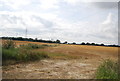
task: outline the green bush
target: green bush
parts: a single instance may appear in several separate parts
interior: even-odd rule
[[[22,48],[13,48],[7,49],[3,48],[2,51],[2,57],[3,65],[7,65],[12,64],[10,62],[16,63],[17,62],[24,62],[33,61],[40,60],[45,58],[49,58],[49,57],[46,53],[42,52],[37,52],[35,51]]]
[[[46,58],[50,58],[49,57],[46,53],[42,52],[37,52],[31,49],[45,48],[44,47],[48,45],[40,45],[34,44],[20,45],[21,46],[16,48],[16,45],[14,41],[10,40],[5,40],[4,42],[3,40],[2,51],[2,57],[3,65],[7,65],[12,63],[9,62],[15,63],[16,62],[25,62],[38,60]]]
[[[17,51],[18,53],[17,49],[13,49],[12,47],[12,49],[8,49],[2,48],[2,57],[3,61],[6,60],[11,60],[9,59],[16,60],[17,54],[18,54]]]
[[[96,78],[99,79],[118,79],[118,63],[114,62],[114,61],[107,59],[109,60],[105,60],[98,68],[96,74]]]
[[[14,41],[12,40],[5,40],[2,45],[2,47],[6,49],[15,48],[16,45]]]

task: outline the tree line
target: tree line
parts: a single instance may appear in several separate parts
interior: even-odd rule
[[[34,38],[30,38],[16,37],[0,37],[0,39],[9,39],[14,40],[25,41],[38,42],[51,43],[56,43],[63,44],[67,44],[80,45],[87,45],[100,46],[107,46],[116,47],[120,47],[119,45],[108,45],[100,44],[92,43],[86,42],[88,43],[83,42],[79,44],[75,43],[76,42],[70,43],[69,43],[66,41],[62,43],[59,39],[55,40],[56,41],[49,40],[37,39],[38,38],[32,39]]]

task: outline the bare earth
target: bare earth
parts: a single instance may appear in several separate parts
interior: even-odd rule
[[[14,65],[6,66],[3,67],[3,79],[49,79],[47,78],[52,79],[93,79],[95,75],[95,72],[98,66],[102,63],[104,59],[110,59],[117,60],[118,56],[118,48],[116,47],[109,47],[97,46],[93,46],[75,45],[65,45],[61,44],[61,45],[54,47],[50,47],[43,49],[38,49],[35,51],[46,51],[50,53],[56,53],[65,54],[67,57],[68,55],[72,57],[71,59],[67,59],[63,57],[58,57],[56,56],[50,59],[46,59],[39,61],[27,63],[23,63]],[[16,41],[18,45],[22,43],[19,42],[21,41]],[[43,43],[36,43],[39,44],[45,44]],[[23,42],[22,44],[25,43],[27,42]]]

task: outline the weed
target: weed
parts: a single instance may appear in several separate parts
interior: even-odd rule
[[[21,45],[19,46],[25,49],[37,49],[41,48],[42,49],[46,47],[49,47],[49,45],[44,45],[32,44],[30,43],[26,45]]]
[[[16,45],[14,41],[12,40],[5,40],[2,45],[2,47],[6,49],[15,48]]]
[[[96,78],[99,79],[118,79],[118,63],[114,62],[114,61],[107,59],[109,60],[105,60],[98,68],[96,74]]]
[[[45,58],[49,58],[49,57],[46,53],[42,52],[38,51],[40,52],[37,52],[30,49],[33,49],[40,48],[40,46],[35,44],[28,44],[27,46],[25,45],[21,46],[17,48],[15,48],[15,43],[11,40],[7,41],[9,40],[5,41],[2,47],[2,57],[3,65],[8,65],[12,63],[19,62],[24,62],[33,61],[40,60]]]

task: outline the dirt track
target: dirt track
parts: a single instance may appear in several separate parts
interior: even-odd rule
[[[35,51],[46,51],[52,53],[58,53],[58,52],[62,54],[63,53],[67,55],[73,56],[75,58],[69,59],[54,59],[58,57],[56,57],[52,59],[45,59],[38,62],[33,62],[24,64],[18,64],[5,67],[4,66],[3,73],[3,78],[7,79],[11,78],[22,79],[48,79],[46,78],[55,79],[59,79],[57,78],[64,79],[90,79],[94,78],[94,75],[97,68],[103,61],[103,59],[107,59],[109,58],[115,60],[117,60],[118,50],[118,48],[114,47],[109,47],[95,46],[91,46],[73,45],[59,45],[61,46],[47,48],[45,49],[39,49]]]

